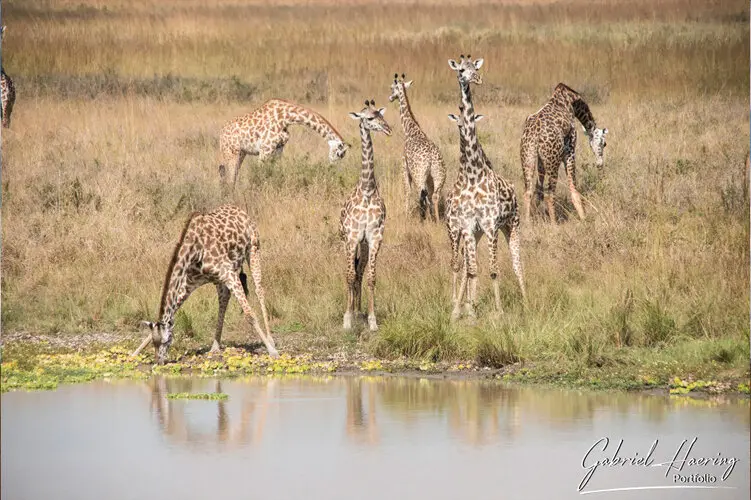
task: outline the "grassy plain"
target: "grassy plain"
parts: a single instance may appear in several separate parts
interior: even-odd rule
[[[277,96],[299,102],[322,112],[354,146],[344,161],[329,167],[324,142],[310,131],[295,128],[282,160],[263,166],[247,158],[233,200],[257,218],[262,239],[264,279],[274,335],[282,351],[333,353],[360,350],[376,357],[439,361],[468,360],[491,367],[523,362],[525,378],[623,386],[665,384],[674,378],[747,382],[749,363],[749,207],[743,191],[743,165],[749,146],[749,5],[740,1],[528,1],[489,3],[456,0],[415,2],[330,1],[74,1],[25,0],[4,2],[3,67],[15,80],[18,94],[11,129],[2,132],[2,331],[60,336],[104,332],[131,333],[135,343],[138,321],[156,316],[164,271],[187,214],[223,203],[217,172],[218,131],[225,121]],[[476,88],[476,110],[488,116],[480,125],[480,138],[497,170],[524,191],[518,152],[523,119],[543,104],[559,80],[583,92],[600,124],[610,129],[605,168],[599,173],[580,133],[577,176],[589,218],[577,221],[561,176],[558,197],[565,220],[557,227],[539,218],[521,229],[530,308],[523,311],[504,242],[500,244],[503,316],[493,314],[485,247],[481,244],[481,300],[477,325],[449,325],[450,259],[446,228],[404,215],[401,159],[402,137],[397,106],[386,101],[393,72],[404,72],[415,82],[410,96],[417,119],[443,152],[452,184],[459,166],[457,128],[445,117],[458,107],[458,88],[445,60],[463,53],[485,58],[484,85]],[[336,232],[340,208],[359,175],[359,140],[355,123],[346,116],[368,97],[388,108],[386,119],[398,130],[391,138],[375,137],[376,171],[389,213],[378,269],[377,307],[381,330],[376,335],[345,335],[340,329],[345,297],[343,257]],[[177,352],[189,345],[209,345],[217,309],[214,287],[204,287],[187,302],[177,318]],[[231,304],[224,338],[248,339],[238,306]]]

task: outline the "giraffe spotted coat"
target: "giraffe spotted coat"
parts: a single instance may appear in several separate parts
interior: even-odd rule
[[[340,219],[339,232],[344,245],[346,263],[347,304],[343,319],[343,329],[348,330],[352,329],[356,313],[360,312],[362,281],[367,267],[368,305],[368,323],[371,331],[378,330],[375,312],[376,259],[383,239],[386,214],[385,204],[379,192],[374,172],[373,149],[371,131],[383,133],[387,136],[391,135],[391,128],[383,117],[386,108],[376,109],[372,100],[365,102],[365,107],[358,113],[350,113],[351,118],[359,121],[359,125],[362,147],[362,164],[359,182],[343,206]]]
[[[4,72],[4,67],[0,69],[0,85],[2,122],[2,128],[9,128],[11,123],[11,117],[16,97],[16,93],[14,84],[12,80],[5,71]],[[4,40],[6,26],[2,26],[0,29],[0,35]]]
[[[234,295],[240,304],[246,319],[265,344],[270,355],[277,357],[278,353],[270,331],[264,291],[261,283],[260,250],[259,235],[256,226],[244,211],[232,205],[223,205],[210,212],[191,214],[176,245],[164,281],[158,321],[142,323],[150,329],[150,333],[133,355],[137,355],[151,340],[155,348],[157,364],[164,364],[173,335],[174,319],[176,312],[195,289],[211,282],[217,289],[219,302],[217,327],[211,351],[219,351],[224,319],[230,296]],[[261,328],[246,298],[244,276],[241,265],[247,260],[261,309],[265,328]]]
[[[427,136],[421,128],[413,115],[406,91],[411,85],[412,81],[404,81],[404,74],[400,80],[396,74],[392,86],[389,101],[399,100],[400,115],[405,137],[403,156],[404,179],[405,189],[405,212],[410,213],[413,184],[416,188],[419,198],[419,204],[421,211],[425,213],[430,212],[436,222],[439,220],[439,207],[446,176],[446,168],[440,150]]]
[[[588,106],[579,93],[560,82],[556,87],[550,100],[539,110],[526,119],[521,141],[521,161],[525,184],[524,207],[526,221],[530,218],[533,190],[535,188],[537,203],[543,195],[543,187],[546,176],[548,182],[544,189],[544,197],[551,221],[556,222],[554,202],[559,166],[564,163],[572,202],[580,218],[584,219],[585,215],[581,200],[581,196],[576,187],[575,153],[577,134],[573,119],[578,119],[582,124],[596,158],[596,164],[600,169],[603,164],[603,156],[607,129],[598,129]]]
[[[227,122],[222,129],[220,136],[220,174],[222,181],[226,182],[227,169],[232,169],[233,185],[237,182],[239,169],[246,155],[258,156],[260,161],[265,161],[275,156],[280,156],[290,137],[288,126],[295,124],[301,124],[310,128],[327,140],[329,147],[329,161],[333,162],[342,159],[349,147],[338,132],[323,116],[305,107],[279,99],[271,99],[255,110]]]

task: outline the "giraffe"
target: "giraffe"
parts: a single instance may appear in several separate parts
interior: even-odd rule
[[[457,120],[460,132],[461,170],[453,190],[447,201],[447,225],[452,247],[452,269],[454,273],[452,320],[458,319],[461,314],[461,302],[466,291],[467,301],[464,308],[467,316],[474,318],[477,295],[477,243],[484,233],[488,239],[490,275],[493,285],[496,311],[502,312],[499,285],[497,278],[497,235],[499,228],[503,233],[509,246],[513,268],[519,284],[523,299],[527,301],[520,252],[519,219],[517,201],[513,185],[495,173],[477,138],[475,113],[471,95],[470,84],[481,85],[483,80],[478,72],[483,63],[483,59],[472,60],[470,55],[465,59],[462,54],[460,61],[449,60],[449,67],[456,71],[461,93],[461,121]],[[464,245],[464,268],[461,278],[461,284],[457,287],[461,270],[460,256],[462,241]]]
[[[223,205],[207,213],[194,212],[187,220],[168,267],[163,287],[158,322],[141,322],[150,332],[132,355],[137,355],[151,340],[155,348],[155,355],[157,364],[164,364],[173,335],[174,319],[178,309],[194,290],[200,286],[209,283],[216,284],[219,302],[217,326],[211,351],[219,351],[225,313],[232,294],[239,301],[246,319],[262,340],[271,356],[278,357],[274,341],[270,333],[268,315],[265,303],[265,292],[262,286],[259,249],[260,245],[258,230],[245,212],[239,208],[231,205]],[[261,328],[245,296],[247,292],[246,278],[242,270],[243,260],[247,260],[263,316],[265,331]]]
[[[2,66],[0,69],[0,92],[2,96],[1,98],[2,126],[4,128],[10,128],[11,116],[16,97],[15,86],[11,78],[7,74]],[[0,39],[4,40],[6,27],[4,24],[0,29]]]
[[[529,221],[531,209],[533,185],[536,187],[537,202],[542,198],[544,179],[548,176],[548,183],[545,189],[544,197],[551,222],[556,223],[554,202],[559,166],[564,162],[572,201],[580,219],[585,220],[585,215],[581,200],[581,196],[576,187],[575,152],[577,135],[574,119],[578,119],[582,125],[596,159],[598,169],[602,168],[604,161],[603,157],[608,128],[598,129],[589,107],[579,93],[560,82],[556,87],[550,100],[539,110],[526,119],[521,141],[521,159],[525,185],[525,219]],[[537,173],[537,181],[535,185],[535,169]]]
[[[386,210],[384,202],[379,192],[374,172],[373,150],[371,131],[383,133],[389,137],[393,131],[384,118],[385,108],[376,109],[374,100],[365,101],[365,107],[359,112],[352,112],[348,115],[359,122],[362,150],[362,165],[360,178],[356,187],[342,208],[339,229],[341,238],[344,243],[346,259],[347,306],[343,319],[343,329],[352,330],[354,313],[360,311],[362,282],[363,275],[367,265],[367,283],[369,291],[368,318],[369,329],[374,332],[378,329],[375,312],[375,297],[376,259],[383,238]]]
[[[424,200],[428,210],[432,207],[432,214],[436,223],[439,219],[439,205],[446,176],[446,168],[440,150],[426,135],[414,117],[406,92],[413,82],[404,80],[406,75],[402,74],[401,81],[395,73],[389,101],[399,100],[400,115],[405,137],[403,157],[405,191],[406,191],[405,208],[406,213],[410,213],[411,195],[412,184],[416,186],[419,191],[419,203],[422,210]]]
[[[237,181],[239,169],[246,155],[258,156],[261,162],[281,155],[290,135],[287,129],[292,124],[302,124],[312,129],[329,142],[329,161],[332,163],[343,158],[350,145],[346,143],[336,129],[322,116],[314,111],[299,105],[279,99],[270,99],[254,111],[236,118],[226,123],[222,129],[220,137],[220,150],[221,162],[219,168],[222,183],[226,182],[226,168],[232,168],[233,188]]]

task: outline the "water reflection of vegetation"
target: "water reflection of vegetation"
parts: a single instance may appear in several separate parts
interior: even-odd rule
[[[188,392],[207,389],[206,384],[214,384],[215,393],[222,393],[222,382],[187,378],[179,379],[158,377],[148,382],[152,392],[152,407],[163,433],[172,440],[180,443],[248,446],[259,443],[264,433],[269,405],[284,401],[288,394],[305,394],[315,396],[343,396],[346,401],[344,407],[337,411],[344,413],[344,432],[350,442],[357,445],[378,446],[388,434],[382,423],[401,425],[410,430],[416,429],[427,420],[441,423],[452,438],[472,446],[478,446],[514,440],[523,432],[525,425],[540,424],[555,430],[572,430],[599,418],[621,421],[632,419],[660,423],[676,412],[703,408],[724,407],[722,418],[731,419],[746,427],[750,425],[749,400],[725,396],[715,396],[699,399],[613,392],[546,389],[512,386],[494,381],[464,380],[438,380],[392,377],[330,377],[285,376],[272,378],[250,377],[240,380],[241,386],[234,385],[231,400],[240,402],[239,406],[218,400],[216,429],[210,432],[197,431],[186,414],[186,402],[169,400],[166,395],[171,392]]]

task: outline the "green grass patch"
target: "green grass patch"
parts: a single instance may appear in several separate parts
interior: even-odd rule
[[[167,398],[175,400],[179,399],[186,400],[226,400],[230,397],[225,393],[187,393],[183,392],[181,393],[171,393],[167,394]]]

